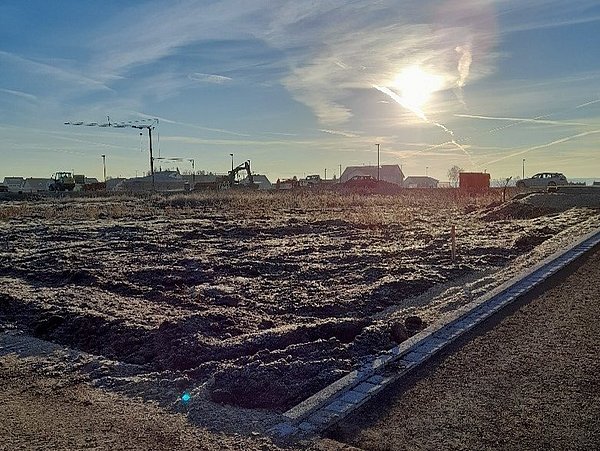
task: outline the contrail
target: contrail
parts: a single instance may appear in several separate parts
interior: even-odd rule
[[[566,142],[575,139],[586,136],[600,133],[600,129],[584,132],[574,135],[569,136],[547,143],[531,147],[497,159],[489,161],[484,164],[488,165],[491,164],[526,153],[544,148],[550,147],[554,145]]]
[[[575,107],[574,108],[574,109],[578,109],[586,106],[600,102],[600,99],[595,99],[597,100],[590,101],[582,104]]]
[[[540,115],[533,118],[524,119],[514,118],[513,123],[508,124],[504,126],[489,130],[488,133],[495,133],[502,130],[518,125],[525,122],[536,121],[541,123],[540,119],[541,120],[554,115],[577,109],[594,104],[600,102],[600,98],[595,100],[589,101],[568,109],[542,115]],[[454,115],[461,117],[469,117],[469,115]],[[590,126],[592,125],[586,124],[580,124],[586,126]],[[512,120],[507,118],[506,120]]]
[[[403,107],[413,113],[426,122],[436,126],[442,129],[452,137],[451,143],[462,151],[468,158],[472,166],[476,166],[469,152],[455,140],[455,133],[442,124],[428,119],[422,110],[411,104],[394,92],[388,88],[376,85],[372,85],[374,88],[387,95]]]
[[[594,125],[590,124],[575,122],[558,121],[538,119],[534,118],[524,118],[504,117],[486,116],[480,115],[460,114],[456,114],[453,116],[457,117],[477,119],[488,120],[502,121],[519,122],[524,122],[541,124],[554,125],[577,126],[584,126],[593,127]]]

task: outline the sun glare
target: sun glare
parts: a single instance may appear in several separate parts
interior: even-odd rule
[[[442,89],[444,80],[442,76],[432,74],[423,70],[418,66],[410,66],[399,73],[393,83],[393,87],[400,92],[403,103],[408,106],[411,110],[416,111],[423,115],[422,109],[433,93]]]

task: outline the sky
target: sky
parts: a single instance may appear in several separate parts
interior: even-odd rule
[[[563,172],[568,178],[600,178],[600,3],[596,0],[435,0],[331,0],[311,1],[263,0],[145,1],[97,0],[0,1],[0,176],[46,177],[64,170],[102,178],[102,155],[106,156],[108,177],[141,175],[149,169],[148,132],[130,128],[64,125],[68,122],[99,123],[159,120],[152,137],[156,168],[194,169],[225,173],[234,164],[250,159],[253,171],[273,179],[316,174],[338,177],[340,166],[377,164],[378,143],[380,164],[400,164],[405,175],[427,175],[446,181],[448,169],[456,165],[467,171],[487,171],[495,179],[545,172]]]

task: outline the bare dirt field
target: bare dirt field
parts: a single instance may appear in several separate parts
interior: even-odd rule
[[[340,440],[368,450],[458,449],[503,449],[588,450],[600,448],[600,388],[598,350],[600,346],[600,284],[600,249],[596,251],[561,283],[536,296],[490,330],[477,336],[443,361],[421,371],[427,375],[419,380],[407,381],[406,390],[361,413],[337,429],[336,436]],[[344,445],[329,441],[323,449],[346,449]]]
[[[30,335],[86,353],[61,371],[75,371],[93,386],[155,402],[170,409],[185,410],[194,424],[230,433],[260,432],[279,421],[279,414],[361,364],[365,359],[394,345],[391,326],[414,314],[429,322],[507,279],[517,270],[539,260],[600,223],[599,208],[573,207],[555,201],[499,203],[500,193],[479,197],[460,197],[451,189],[383,196],[347,195],[332,193],[210,193],[166,195],[13,200],[0,203],[0,333]],[[450,257],[450,225],[456,226],[458,259],[454,264]],[[190,394],[191,400],[183,405],[181,395]]]

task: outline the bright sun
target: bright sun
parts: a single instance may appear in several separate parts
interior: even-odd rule
[[[444,80],[442,76],[432,74],[427,72],[415,65],[407,68],[400,72],[393,83],[393,87],[400,91],[402,102],[410,109],[423,115],[422,108],[434,92],[442,89]]]

